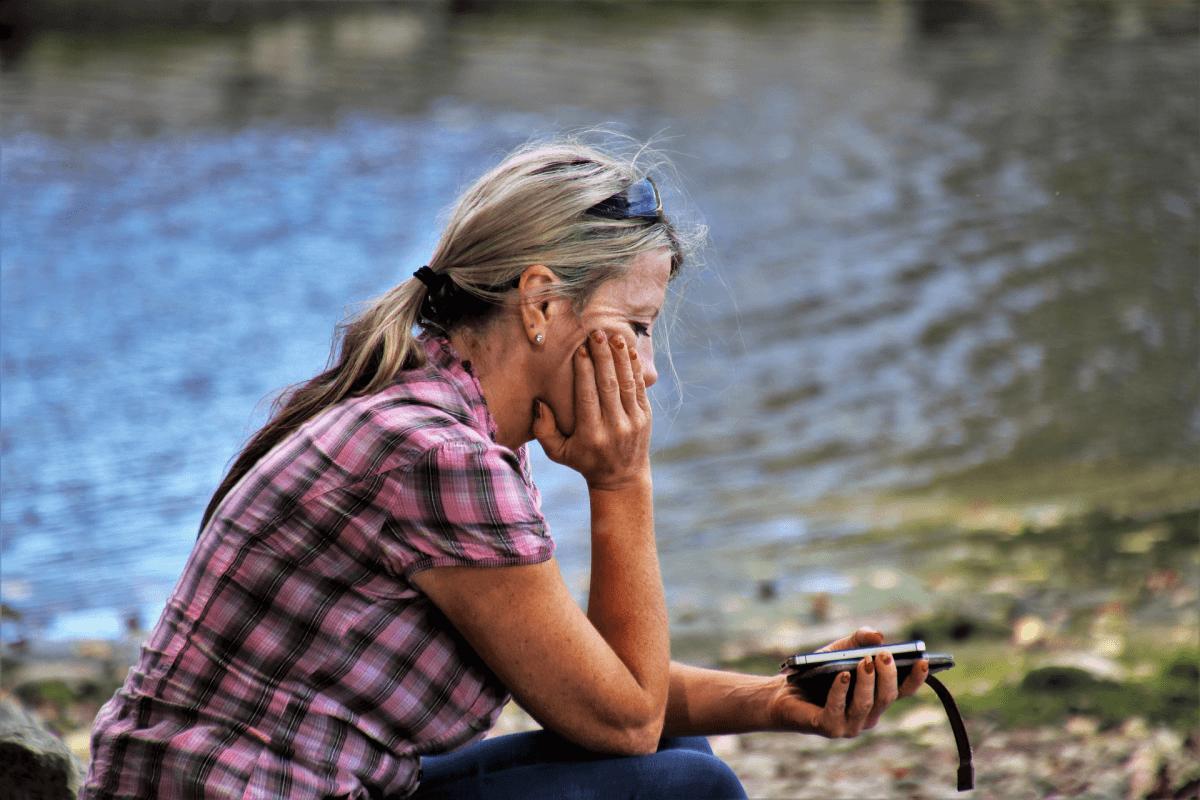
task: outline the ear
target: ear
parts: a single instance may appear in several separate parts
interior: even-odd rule
[[[549,268],[541,264],[535,264],[526,268],[520,277],[518,287],[521,319],[525,333],[531,344],[540,345],[536,338],[540,334],[545,336],[554,318],[563,313],[569,302],[566,298],[554,295],[553,288],[562,282]]]

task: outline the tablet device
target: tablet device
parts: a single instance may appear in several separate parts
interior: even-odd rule
[[[787,659],[781,667],[787,674],[788,683],[799,689],[802,696],[809,702],[823,706],[838,674],[842,672],[850,672],[851,680],[847,690],[847,696],[852,695],[855,686],[858,666],[863,657],[885,652],[892,654],[897,670],[897,684],[902,684],[911,673],[913,665],[922,658],[928,661],[930,674],[950,669],[954,666],[953,656],[945,653],[926,653],[924,642],[917,641],[835,651],[797,654]]]
[[[882,653],[889,653],[895,656],[914,653],[922,653],[926,650],[924,641],[918,640],[913,641],[855,648],[840,650],[834,650],[797,654],[790,657],[784,662],[783,667],[802,667],[842,660],[857,660],[869,655],[873,656]]]

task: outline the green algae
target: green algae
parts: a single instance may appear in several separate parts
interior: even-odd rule
[[[1122,681],[1098,676],[1084,669],[1068,666],[1049,666],[1031,669],[1017,682],[998,685],[983,694],[967,694],[959,699],[960,708],[967,717],[992,720],[1003,727],[1019,727],[1056,724],[1072,716],[1085,716],[1096,720],[1102,728],[1116,727],[1135,717],[1188,732],[1200,725],[1200,650],[1178,650],[1164,653],[1155,673],[1147,679]]]
[[[1101,507],[1070,515],[1044,515],[1045,525],[1013,516],[996,527],[969,527],[925,516],[906,520],[893,527],[876,526],[859,534],[821,539],[791,549],[776,545],[767,555],[797,569],[802,565],[842,571],[855,590],[839,600],[854,619],[866,622],[902,610],[908,621],[888,639],[921,638],[932,652],[951,652],[957,667],[942,675],[969,719],[988,721],[1002,728],[1059,724],[1072,717],[1089,717],[1105,728],[1136,718],[1186,731],[1197,730],[1200,680],[1200,505],[1150,513],[1122,514]],[[737,653],[721,662],[726,668],[758,674],[775,674],[785,653],[763,648]],[[897,585],[872,590],[870,574],[885,563]],[[937,704],[932,693],[921,692],[915,702]]]

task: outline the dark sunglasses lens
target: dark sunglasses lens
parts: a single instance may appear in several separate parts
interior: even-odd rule
[[[659,211],[659,203],[657,191],[653,183],[647,178],[632,185],[626,192],[628,203],[628,217],[655,217]]]

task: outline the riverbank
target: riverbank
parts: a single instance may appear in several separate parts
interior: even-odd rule
[[[731,611],[732,635],[706,637],[693,630],[675,638],[676,658],[751,673],[772,674],[788,651],[820,644],[870,619],[893,638],[924,638],[934,650],[953,652],[958,666],[943,677],[962,709],[975,745],[978,797],[1196,797],[1200,785],[1200,609],[1196,536],[1200,526],[1200,506],[1170,510],[1126,516],[1098,510],[1072,516],[1043,514],[1046,524],[965,525],[927,519],[799,546],[772,545],[779,559],[797,558],[843,571],[850,588],[845,593],[811,596],[798,614],[793,600],[764,585],[747,607]],[[954,795],[955,747],[943,710],[929,691],[894,708],[875,731],[848,742],[774,733],[713,737],[713,748],[733,766],[753,797],[941,797]],[[85,640],[5,650],[0,689],[45,721],[86,764],[89,725],[137,655],[138,633],[119,641]],[[492,735],[528,729],[536,724],[515,705],[507,707]]]

